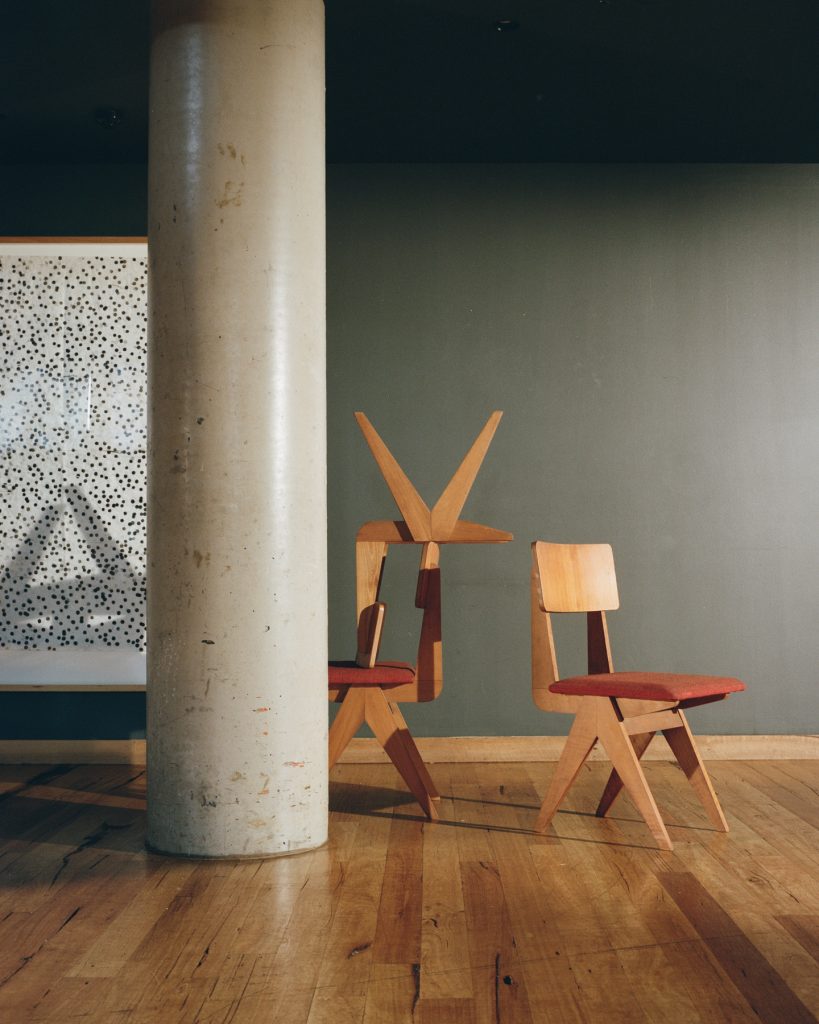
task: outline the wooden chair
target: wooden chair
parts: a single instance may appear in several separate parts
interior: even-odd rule
[[[532,546],[533,561],[531,580],[532,635],[532,685],[534,702],[544,710],[576,715],[536,823],[535,831],[544,832],[599,738],[613,766],[596,814],[604,817],[624,786],[661,848],[671,850],[672,844],[639,762],[656,732],[661,731],[717,830],[729,829],[684,715],[687,708],[724,699],[730,693],[746,689],[743,683],[735,678],[613,671],[605,612],[620,607],[612,551],[606,544],[552,544],[537,540]],[[550,613],[587,613],[588,675],[559,679]]]
[[[399,703],[432,701],[440,694],[443,683],[442,667],[440,545],[448,543],[501,543],[513,539],[509,533],[458,518],[502,415],[499,411],[492,414],[434,507],[429,509],[363,413],[355,416],[404,519],[368,522],[359,530],[356,540],[357,655],[354,662],[329,662],[329,699],[341,703],[329,736],[329,765],[334,766],[362,723],[368,724],[429,819],[436,820],[439,795],[401,713]],[[416,662],[412,664],[378,659],[385,612],[379,593],[389,546],[397,544],[418,544],[422,549],[414,603],[423,611]]]

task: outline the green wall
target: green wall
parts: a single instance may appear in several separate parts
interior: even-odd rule
[[[434,501],[491,409],[506,412],[463,516],[515,532],[513,545],[443,549],[445,688],[441,700],[408,711],[418,735],[538,734],[562,731],[565,721],[535,711],[529,693],[528,573],[530,540],[611,541],[618,563],[622,609],[609,618],[616,666],[740,675],[751,692],[691,715],[700,732],[816,733],[819,571],[819,171],[816,166],[670,165],[338,165],[328,173],[328,350],[331,654],[353,656],[353,537],[361,521],[397,514],[353,419],[353,410],[364,409],[427,500]],[[56,168],[33,176],[0,174],[0,185],[17,184],[15,204],[6,186],[0,234],[139,233],[144,230],[144,170],[120,165],[83,176]],[[4,696],[4,736],[138,736],[144,726],[141,704],[130,695],[86,698]],[[416,551],[392,553],[384,594],[389,606],[384,656],[413,657],[418,618],[411,606]],[[575,627],[558,633],[561,668],[565,674],[582,668],[582,636]]]
[[[333,167],[329,197],[329,348],[331,651],[352,651],[352,538],[360,520],[394,515],[389,497],[352,419],[353,409],[365,410],[426,498],[433,501],[490,410],[506,412],[464,515],[515,532],[512,546],[451,548],[443,550],[445,689],[440,701],[409,710],[421,735],[527,734],[559,730],[563,720],[534,711],[529,694],[528,579],[530,540],[611,541],[619,569],[621,611],[609,617],[615,666],[736,675],[746,680],[751,692],[691,715],[702,731],[750,733],[817,732],[819,541],[819,175],[813,166],[542,166],[533,165],[371,166]],[[384,653],[411,653],[414,619],[387,613],[399,637]],[[564,674],[583,667],[577,652],[560,665]]]

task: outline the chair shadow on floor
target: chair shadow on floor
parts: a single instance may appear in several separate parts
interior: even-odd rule
[[[645,843],[628,841],[628,837],[612,838],[561,837],[554,834],[534,832],[533,824],[539,805],[466,798],[442,793],[442,803],[451,802],[457,811],[459,805],[496,806],[507,809],[531,811],[533,820],[532,827],[498,824],[490,822],[441,817],[433,823],[422,813],[407,812],[403,808],[416,802],[414,796],[405,790],[351,783],[330,781],[330,811],[358,816],[391,819],[425,824],[435,828],[451,828],[530,837],[535,844],[568,842],[615,848],[654,851],[656,847],[647,839]],[[608,816],[608,820],[629,825],[642,824],[642,820],[636,812],[632,815]],[[560,815],[599,820],[593,811],[561,810]],[[709,831],[708,826],[679,825],[673,824],[672,828]]]
[[[477,800],[456,796],[451,796],[452,803],[470,803],[530,811],[536,814],[539,810],[539,804],[505,802],[498,800],[491,800],[484,798]],[[637,811],[633,809],[632,813],[607,814],[606,819],[613,822],[621,822],[627,824],[642,823],[643,820]],[[570,809],[565,807],[560,809],[560,814],[570,816],[599,820],[598,816],[594,810],[587,811]],[[670,827],[677,829],[714,832],[714,826],[705,823],[697,825],[672,822]]]
[[[358,815],[367,815],[372,813],[415,802],[415,798],[410,791],[331,780],[329,787],[329,809],[331,813],[348,813]],[[424,814],[418,814],[419,820],[428,820]]]

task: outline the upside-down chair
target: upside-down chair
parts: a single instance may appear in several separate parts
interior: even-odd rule
[[[440,694],[443,683],[442,667],[440,545],[450,543],[502,543],[513,539],[509,533],[459,519],[460,514],[502,414],[493,412],[434,507],[429,509],[363,413],[356,413],[357,421],[404,519],[367,522],[359,531],[356,540],[357,653],[354,661],[330,661],[328,673],[329,699],[341,704],[329,734],[329,764],[334,766],[362,723],[366,722],[430,820],[438,819],[437,791],[400,710],[399,703],[432,701]],[[422,548],[414,603],[423,610],[416,664],[379,660],[379,648],[386,609],[379,596],[384,567],[390,545],[416,544]]]

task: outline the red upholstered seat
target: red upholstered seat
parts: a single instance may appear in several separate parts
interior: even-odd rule
[[[328,665],[328,680],[330,686],[348,685],[369,686],[399,685],[405,683],[411,683],[415,677],[415,672],[413,666],[407,663],[398,661],[380,661],[372,668],[363,668],[357,665],[355,661],[330,661]]]
[[[563,679],[551,684],[548,689],[557,694],[599,696],[660,701],[680,701],[689,699],[721,695],[744,690],[746,685],[736,678],[663,673],[625,672],[615,672],[606,674],[578,676]]]

